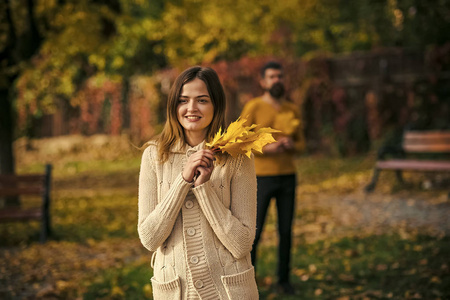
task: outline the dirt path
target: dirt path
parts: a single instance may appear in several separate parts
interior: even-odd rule
[[[415,196],[413,192],[404,192],[400,194],[392,195],[375,194],[367,195],[361,192],[356,192],[342,195],[318,194],[300,194],[297,206],[297,217],[295,224],[294,234],[312,242],[319,239],[323,239],[331,235],[347,235],[361,232],[382,233],[392,229],[400,229],[408,231],[418,231],[430,234],[446,235],[450,234],[450,202],[445,193],[434,195],[421,193]]]
[[[445,194],[431,199],[425,199],[420,196],[416,197],[372,195],[361,198],[361,194],[349,195],[342,199],[342,204],[351,207],[358,207],[361,217],[358,223],[362,225],[366,224],[378,226],[396,226],[402,224],[412,228],[428,228],[440,231],[450,235],[450,224],[449,220],[450,210],[450,203]]]

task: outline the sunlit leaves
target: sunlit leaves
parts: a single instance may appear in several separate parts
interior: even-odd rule
[[[44,39],[41,49],[31,62],[9,67],[7,71],[19,74],[17,105],[21,116],[29,115],[40,116],[47,112],[52,112],[60,99],[68,101],[84,87],[87,79],[100,73],[127,78],[136,74],[147,74],[168,65],[179,68],[188,65],[238,59],[243,56],[274,55],[280,57],[308,57],[317,50],[337,53],[393,45],[421,45],[445,36],[447,25],[443,20],[449,8],[442,4],[419,7],[416,1],[378,1],[362,0],[350,5],[341,1],[319,0],[288,0],[279,2],[266,0],[231,0],[217,1],[195,0],[169,1],[118,0],[113,2],[86,0],[52,1],[40,0],[35,2],[35,13],[39,30]],[[27,28],[23,4],[26,0],[10,1],[18,35],[25,32]],[[0,29],[0,41],[4,41],[8,26],[3,22]]]
[[[38,54],[22,74],[17,85],[19,92],[18,103],[21,110],[28,105],[41,108],[45,112],[51,112],[52,100],[54,101],[59,97],[71,98],[78,90],[82,81],[98,72],[103,72],[115,76],[121,76],[131,73],[132,66],[129,61],[136,60],[136,54],[149,38],[149,34],[155,30],[150,14],[143,18],[138,18],[128,14],[138,7],[139,2],[124,4],[122,14],[117,13],[105,4],[99,4],[93,1],[85,0],[81,1],[68,1],[61,4],[54,1],[42,1],[36,2],[37,19],[42,23],[38,25],[47,25],[42,28],[45,40]],[[143,4],[143,11],[151,9],[147,4]],[[37,110],[32,109],[27,112],[36,115]]]
[[[244,154],[250,157],[253,151],[261,153],[264,146],[275,141],[272,135],[272,133],[280,132],[271,128],[259,128],[254,124],[250,126],[244,126],[247,120],[244,118],[239,118],[238,120],[230,124],[224,133],[220,130],[217,132],[212,141],[205,145],[216,151],[220,151],[223,153],[227,153],[235,157],[240,154]]]
[[[204,61],[211,62],[220,57],[226,56],[236,59],[239,55],[233,47],[236,43],[243,42],[248,51],[261,44],[261,41],[267,41],[272,30],[276,25],[263,21],[271,16],[263,11],[261,2],[254,1],[205,1],[186,0],[177,5],[167,4],[161,22],[161,31],[165,44],[167,58],[174,64],[179,64],[186,60],[190,65]],[[260,52],[265,52],[263,48],[259,47]],[[244,13],[235,13],[239,11]]]

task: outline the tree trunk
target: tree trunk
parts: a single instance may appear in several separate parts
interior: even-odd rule
[[[38,50],[42,41],[42,37],[39,33],[34,14],[35,4],[33,0],[27,0],[27,19],[29,27],[27,31],[18,36],[12,16],[12,4],[13,0],[10,0],[5,3],[5,18],[7,25],[6,39],[0,53],[0,57],[2,57],[2,65],[8,67],[19,66],[21,62],[29,60]],[[18,73],[10,74],[0,72],[0,144],[0,174],[15,174],[15,168],[13,148],[14,114],[10,97],[10,92],[13,87],[13,83],[19,75]],[[18,197],[6,197],[3,202],[5,206],[12,206],[19,205]]]
[[[12,115],[11,102],[9,102],[8,91],[3,89],[0,92],[0,152],[0,174],[14,173],[15,169],[14,166],[14,161],[12,145],[13,139],[13,119]]]
[[[11,106],[11,102],[9,100],[9,95],[8,90],[4,89],[0,89],[0,157],[0,174],[15,174],[15,167],[13,149],[13,114]],[[19,201],[18,197],[5,197],[3,200],[5,206],[19,206]]]

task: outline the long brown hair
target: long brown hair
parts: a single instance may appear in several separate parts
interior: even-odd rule
[[[226,100],[224,91],[217,74],[213,69],[206,67],[194,66],[183,71],[176,79],[170,90],[167,105],[166,123],[162,132],[157,138],[159,159],[163,162],[167,161],[169,152],[174,145],[179,141],[186,144],[184,129],[178,121],[177,114],[178,103],[182,88],[187,83],[197,78],[203,81],[206,86],[214,108],[213,118],[211,123],[208,127],[206,137],[207,141],[213,138],[214,134],[219,131],[220,128],[225,129],[225,118]]]

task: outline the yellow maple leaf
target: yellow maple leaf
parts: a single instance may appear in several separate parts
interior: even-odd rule
[[[225,132],[222,139],[230,142],[233,142],[246,131],[245,127],[243,125],[246,121],[246,119],[242,119],[238,118],[235,122],[231,123]]]
[[[290,111],[286,112],[280,113],[276,116],[274,123],[274,128],[275,128],[282,131],[285,135],[290,135],[294,133],[297,129],[300,124],[300,120],[296,118],[294,112]]]
[[[228,153],[234,157],[240,154],[244,154],[250,158],[252,151],[256,151],[262,153],[262,148],[266,145],[275,141],[271,133],[281,132],[279,131],[268,127],[256,129],[257,125],[253,124],[250,126],[244,126],[247,120],[244,118],[237,118],[239,119],[230,124],[223,134],[220,129],[211,142],[207,143],[206,146],[212,149],[216,152]]]
[[[222,128],[219,128],[219,130],[215,135],[213,139],[210,143],[213,144],[215,144],[219,142],[219,141],[222,137]]]

